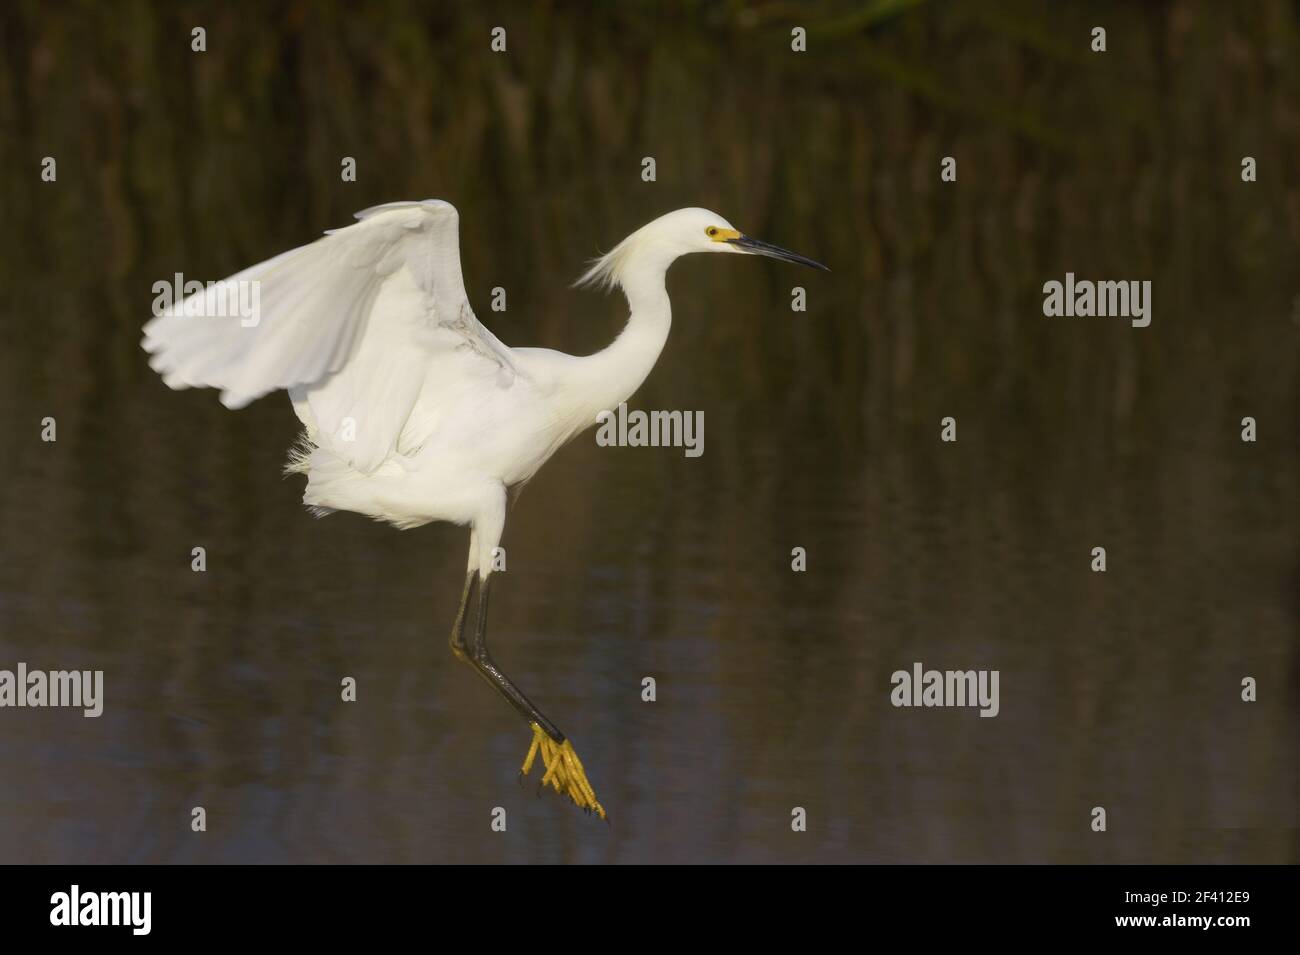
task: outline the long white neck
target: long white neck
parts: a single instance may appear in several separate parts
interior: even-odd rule
[[[620,279],[630,308],[629,320],[620,335],[603,350],[580,360],[584,411],[589,414],[587,420],[593,422],[597,411],[614,409],[637,390],[652,370],[666,342],[671,324],[671,309],[665,283],[666,270],[675,256],[650,254],[629,265]]]

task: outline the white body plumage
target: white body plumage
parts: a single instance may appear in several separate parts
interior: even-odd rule
[[[648,223],[595,263],[579,282],[623,288],[631,309],[627,327],[611,345],[592,356],[576,357],[544,348],[508,348],[477,320],[466,298],[459,258],[457,212],[448,202],[394,202],[358,213],[359,222],[240,273],[225,282],[259,282],[260,313],[254,325],[226,316],[190,315],[183,303],[146,324],[143,345],[169,387],[211,386],[222,389],[222,402],[235,409],[275,389],[287,389],[306,433],[289,466],[308,476],[304,502],[321,513],[346,509],[406,528],[440,520],[472,525],[470,567],[486,577],[504,525],[507,489],[527,481],[558,448],[596,421],[597,414],[626,400],[646,378],[663,348],[672,321],[664,274],[676,257],[693,251],[774,253],[742,236],[721,217],[704,209],[681,209]]]

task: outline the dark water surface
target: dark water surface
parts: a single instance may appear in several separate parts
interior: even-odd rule
[[[1177,3],[1110,11],[1112,47],[1103,68],[1088,58],[1086,15],[1062,4],[932,5],[879,24],[824,3],[807,59],[791,60],[788,21],[705,12],[672,25],[632,11],[358,15],[289,6],[260,26],[212,16],[212,49],[199,61],[172,42],[194,17],[141,7],[117,19],[6,11],[12,77],[0,88],[8,181],[0,398],[6,472],[0,488],[0,667],[103,669],[105,713],[0,708],[0,862],[865,861],[1296,862],[1298,857],[1297,271],[1300,40],[1291,6],[1264,2],[1247,18],[1218,5]],[[704,411],[706,452],[598,447],[589,431],[529,484],[507,522],[508,571],[495,580],[490,634],[500,663],[573,739],[613,825],[515,784],[528,730],[446,647],[468,546],[465,530],[442,525],[402,533],[348,514],[315,521],[299,506],[300,480],[279,477],[298,423],[280,394],[231,414],[208,392],[168,392],[137,349],[154,282],[175,272],[215,279],[305,240],[378,200],[430,195],[460,207],[466,284],[480,317],[508,343],[590,352],[618,331],[623,302],[565,289],[587,256],[671,207],[705,204],[746,230],[830,263],[830,276],[740,258],[683,260],[669,275],[676,323],[667,350],[633,407]],[[1153,280],[1153,324],[1043,317],[1041,285],[1065,276]],[[940,669],[999,669],[1000,714],[890,706],[890,674],[918,662]],[[497,21],[511,29],[513,57],[490,59],[482,39]],[[59,156],[58,183],[38,182],[40,156]],[[941,156],[959,156],[959,183],[938,182]],[[342,155],[359,157],[359,182],[337,181]],[[1240,156],[1258,158],[1259,182],[1240,182]],[[639,181],[643,155],[657,156],[660,182]],[[792,285],[808,289],[808,313],[789,312]],[[940,443],[940,418],[957,418],[958,442]],[[1090,832],[1091,807],[1107,808],[1108,832]],[[510,294],[505,315],[487,307],[496,285]],[[1259,702],[1240,702],[1245,676],[1259,680]],[[190,832],[192,807],[206,807],[208,832]],[[1245,415],[1258,419],[1259,441],[1239,440]],[[192,547],[207,548],[207,573],[190,571]],[[1107,548],[1107,573],[1089,571],[1094,546]],[[808,572],[790,571],[794,546],[808,549]],[[39,440],[43,417],[57,419],[57,443]],[[808,832],[790,831],[794,806],[808,810]],[[488,828],[494,806],[507,809],[508,832]],[[339,701],[346,676],[358,680],[358,702]],[[657,679],[658,701],[641,701],[643,677]]]

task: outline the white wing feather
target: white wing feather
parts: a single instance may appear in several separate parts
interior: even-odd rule
[[[394,454],[411,455],[437,421],[428,406],[470,384],[489,380],[498,388],[510,388],[519,373],[509,350],[476,319],[465,294],[458,249],[458,214],[452,205],[438,200],[388,203],[357,213],[358,223],[329,233],[312,244],[286,252],[227,279],[222,284],[256,282],[261,302],[255,323],[236,314],[220,315],[214,286],[146,324],[143,346],[151,355],[150,364],[171,388],[217,387],[224,405],[237,409],[273,390],[287,389],[312,441],[367,474]],[[410,420],[418,402],[427,413]],[[202,314],[194,314],[194,298],[202,299]]]

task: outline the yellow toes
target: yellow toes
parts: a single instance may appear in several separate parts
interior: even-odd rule
[[[537,726],[533,723],[534,733],[533,739],[520,771],[520,777],[528,776],[539,750],[540,740],[544,735]]]
[[[561,744],[555,743],[541,728],[537,723],[532,723],[533,739],[521,769],[521,776],[528,775],[539,752],[545,769],[540,785],[549,786],[568,798],[581,808],[594,812],[602,819],[606,818],[605,811],[597,799],[580,760],[568,739]]]

